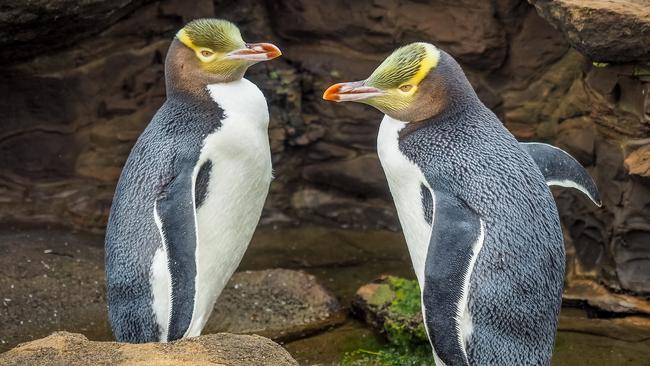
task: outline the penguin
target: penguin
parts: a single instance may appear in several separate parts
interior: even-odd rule
[[[105,257],[109,318],[116,341],[132,343],[163,342],[200,335],[217,298],[240,262],[259,220],[272,177],[272,170],[268,131],[269,114],[266,101],[259,88],[243,77],[248,67],[256,63],[273,59],[281,55],[281,51],[271,43],[245,43],[237,26],[223,19],[197,19],[184,26],[173,38],[165,60],[166,100],[136,142],[124,166],[115,191],[105,236]]]
[[[520,144],[492,112],[480,101],[458,63],[448,54],[430,43],[418,42],[396,49],[366,80],[334,84],[325,91],[323,98],[330,101],[366,103],[384,113],[377,139],[377,151],[386,176],[408,247],[414,270],[421,289],[423,317],[436,365],[511,365],[515,364],[548,365],[551,359],[561,303],[565,265],[565,254],[558,212],[548,185],[561,185],[577,188],[599,205],[600,201],[595,184],[578,162],[565,152],[545,144]]]

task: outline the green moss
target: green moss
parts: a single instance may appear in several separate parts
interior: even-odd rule
[[[434,365],[432,353],[421,316],[421,301],[420,291],[417,281],[389,276],[377,289],[368,304],[380,309],[384,317],[383,330],[389,343],[383,346],[369,347],[362,347],[344,355],[342,366],[385,366]]]
[[[610,63],[602,62],[594,62],[596,61],[592,62],[592,65],[597,68],[604,68],[610,65],[608,64]]]
[[[435,364],[432,357],[431,352],[425,349],[420,349],[408,351],[401,349],[392,347],[383,349],[375,350],[360,349],[346,354],[341,362],[342,366],[434,366]]]
[[[389,306],[389,311],[402,315],[409,316],[415,315],[421,311],[421,302],[420,289],[417,281],[413,280],[409,280],[402,278],[390,276],[388,278],[388,282],[392,289],[395,293],[395,297]]]
[[[378,286],[375,292],[372,297],[368,300],[368,304],[372,306],[381,306],[392,301],[396,295],[395,293],[388,284],[383,284]]]
[[[421,346],[428,347],[429,341],[422,323],[409,323],[387,319],[384,323],[384,328],[389,342],[399,347],[406,348],[415,348]]]

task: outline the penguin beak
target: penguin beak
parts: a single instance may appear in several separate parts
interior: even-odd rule
[[[226,59],[237,60],[242,60],[256,62],[267,61],[278,57],[283,54],[278,47],[269,43],[247,43],[244,48],[233,51],[229,53],[225,56]]]
[[[365,100],[369,98],[379,96],[384,94],[384,92],[377,88],[366,85],[364,80],[362,81],[348,82],[335,84],[331,86],[324,92],[323,99],[336,102],[359,101]]]

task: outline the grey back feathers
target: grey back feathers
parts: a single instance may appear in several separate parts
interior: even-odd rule
[[[403,129],[399,144],[400,150],[422,170],[432,191],[455,197],[484,220],[485,228],[484,244],[474,266],[469,285],[469,311],[472,315],[473,333],[467,347],[468,358],[475,364],[549,364],[560,306],[564,271],[564,249],[557,209],[543,176],[530,155],[523,152],[516,140],[505,128],[494,114],[481,103],[456,62],[447,53],[441,52],[441,62],[432,72],[437,72],[448,87],[449,104],[443,113],[432,119],[418,123],[417,127]],[[426,276],[435,275],[436,264],[427,256]]]
[[[169,98],[161,107],[134,146],[124,167],[117,186],[106,233],[106,266],[109,312],[115,338],[119,341],[135,343],[158,341],[160,336],[152,308],[152,293],[149,285],[150,267],[156,250],[163,245],[160,234],[154,219],[154,202],[158,205],[161,220],[173,225],[174,217],[167,207],[170,199],[179,199],[179,192],[191,192],[187,184],[192,181],[187,168],[196,164],[204,137],[219,128],[224,113],[215,102],[211,102],[206,90],[206,95],[202,103],[193,96],[180,92]],[[176,289],[186,292],[187,276],[191,274],[194,263],[177,264],[189,267],[189,274],[185,275],[177,268],[175,277],[173,263],[170,268],[172,285]],[[190,250],[196,245],[190,228],[185,227],[176,234],[167,231],[166,235],[185,235],[185,238],[176,238],[189,246],[167,249],[172,252],[176,250]],[[191,311],[187,304],[175,304],[173,298],[171,307],[179,310],[172,317],[180,317],[175,323],[179,324],[190,323],[185,317],[191,317]],[[180,329],[170,329],[169,338],[174,339],[182,336]],[[187,216],[192,203],[191,198],[179,212]]]

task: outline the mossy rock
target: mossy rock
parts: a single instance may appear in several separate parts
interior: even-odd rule
[[[430,366],[435,366],[430,350],[423,347],[411,350],[407,350],[399,347],[387,347],[374,350],[359,349],[345,354],[341,364],[344,366]]]
[[[383,276],[372,283],[364,286],[358,290],[353,300],[352,307],[353,314],[362,319],[387,336],[388,340],[393,344],[406,347],[422,344],[429,344],[422,320],[420,300],[420,291],[417,281],[391,276]]]
[[[361,287],[357,292],[353,300],[352,309],[353,314],[362,319],[386,336],[388,344],[371,349],[360,349],[346,354],[342,365],[349,366],[400,365],[434,365],[433,357],[422,319],[420,290],[417,281],[390,276],[383,276],[372,283]]]

